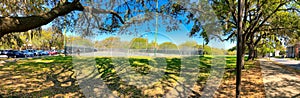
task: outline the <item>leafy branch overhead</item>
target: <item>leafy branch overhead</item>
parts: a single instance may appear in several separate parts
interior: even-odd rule
[[[80,1],[76,0],[72,2],[67,2],[61,5],[59,5],[50,10],[49,12],[37,14],[38,15],[32,15],[23,17],[17,16],[19,15],[13,16],[8,16],[0,17],[0,27],[1,34],[0,32],[0,37],[4,36],[6,34],[14,32],[23,32],[27,31],[31,29],[37,28],[43,25],[45,25],[49,23],[59,16],[63,16],[75,10],[82,11],[84,10],[83,6],[78,2]],[[7,6],[5,4],[1,6]]]
[[[24,32],[32,29],[41,27],[41,26],[52,22],[52,26],[56,26],[57,28],[62,29],[67,25],[79,26],[71,29],[78,29],[83,36],[91,35],[94,33],[110,33],[114,32],[118,30],[121,31],[133,25],[144,23],[153,19],[156,17],[154,13],[159,13],[159,17],[165,22],[163,24],[159,24],[159,26],[166,26],[168,31],[177,30],[179,29],[178,26],[179,23],[186,25],[195,25],[191,28],[187,28],[191,30],[190,34],[191,36],[196,35],[201,33],[205,37],[207,42],[209,41],[208,34],[203,34],[212,32],[201,32],[204,27],[204,21],[199,21],[200,13],[208,13],[199,8],[200,5],[207,5],[205,1],[204,4],[194,5],[196,3],[193,1],[177,2],[173,2],[168,0],[157,7],[155,6],[157,2],[154,0],[143,0],[123,2],[111,0],[106,2],[73,0],[71,3],[67,0],[51,1],[38,0],[35,2],[31,1],[27,2],[23,2],[19,3],[15,1],[6,1],[0,5],[5,7],[0,10],[1,14],[0,21],[0,31],[1,29],[0,37],[13,32]],[[166,21],[162,15],[170,16],[175,19],[175,21],[171,20]],[[17,4],[20,6],[15,7],[9,6]],[[149,28],[153,28],[153,25],[149,25]],[[185,7],[188,6],[189,8]],[[75,12],[80,11],[82,12]],[[65,17],[58,17],[63,16]]]
[[[0,4],[4,8],[0,8],[1,15],[0,20],[0,37],[13,32],[23,32],[40,27],[51,22],[53,26],[55,26],[60,30],[67,25],[78,26],[70,29],[77,29],[80,34],[87,36],[102,33],[113,33],[117,31],[120,33],[132,32],[136,30],[129,31],[125,29],[149,21],[154,20],[157,12],[161,24],[157,24],[161,27],[166,25],[167,31],[178,30],[178,24],[189,25],[188,31],[191,37],[200,36],[204,38],[207,43],[212,37],[220,39],[222,41],[235,40],[237,25],[237,2],[233,0],[212,0],[197,2],[193,0],[177,1],[168,1],[170,0],[160,1],[159,7],[156,7],[157,0],[135,0],[126,2],[122,1],[111,0],[104,2],[90,0],[86,1],[74,0],[70,3],[69,0],[50,0],[46,1],[42,0],[30,1],[21,3],[16,0],[7,0]],[[256,45],[260,40],[273,35],[279,36],[285,39],[291,38],[291,36],[295,36],[290,32],[299,32],[299,1],[295,0],[244,0],[243,15],[242,20],[243,24],[243,35],[244,45]],[[214,32],[220,25],[223,29],[218,32]],[[165,19],[163,15],[167,15],[167,17],[172,17],[174,20]],[[148,28],[153,29],[155,24],[148,24]],[[210,16],[216,15],[218,19]]]

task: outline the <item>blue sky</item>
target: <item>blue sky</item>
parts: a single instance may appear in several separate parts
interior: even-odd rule
[[[168,24],[163,24],[163,22],[161,22],[165,20],[161,19],[163,18],[158,17],[158,24],[160,24],[158,27],[158,37],[157,39],[158,43],[167,42],[172,42],[178,44],[182,43],[186,41],[190,41],[194,40],[195,41],[199,44],[201,44],[203,43],[203,39],[200,37],[196,37],[192,38],[187,35],[189,35],[189,31],[193,25],[194,24],[179,24],[178,28],[180,29],[174,31],[168,32],[166,32],[166,26],[168,26]],[[147,40],[153,40],[154,38],[154,34],[156,33],[152,33],[150,32],[155,32],[156,25],[152,25],[155,24],[155,19],[143,23],[138,26],[135,26],[133,25],[126,29],[130,31],[136,30],[138,32],[137,34],[125,35],[118,34],[114,35],[106,34],[102,34],[94,37],[96,41],[97,40],[102,40],[108,37],[113,36],[117,36],[121,38],[121,40],[123,40],[130,41],[132,38],[137,37],[141,37],[141,35],[145,35],[142,37],[146,38],[145,37],[149,39]],[[213,40],[212,39],[208,45],[213,47],[220,48],[228,49],[236,45],[236,43],[226,42],[222,42]],[[165,21],[177,21],[181,19],[180,17],[172,20],[170,16],[166,16],[167,18]],[[75,33],[67,32],[67,36],[73,35],[73,37]],[[164,1],[160,1],[159,4],[159,6],[167,2]],[[51,22],[50,24],[43,26],[43,28],[46,28],[51,26]],[[134,17],[137,16],[136,14]],[[155,13],[152,14],[155,15]],[[114,32],[117,33],[119,32]]]
[[[159,17],[158,20],[158,24],[160,24],[158,27],[157,37],[157,41],[159,44],[165,42],[172,42],[176,44],[180,44],[187,41],[195,41],[199,44],[202,45],[203,41],[203,38],[199,37],[189,37],[189,29],[191,28],[190,25],[179,24],[179,29],[174,31],[168,32],[166,30],[166,26],[169,26],[167,25],[163,25],[162,21]],[[145,22],[137,26],[135,25],[133,25],[124,30],[128,30],[131,31],[135,30],[138,32],[135,34],[130,34],[132,35],[126,34],[118,34],[114,35],[104,34],[100,35],[95,38],[97,40],[102,40],[108,37],[112,36],[116,36],[121,38],[121,40],[128,41],[129,41],[134,38],[139,37],[147,38],[149,41],[150,42],[154,40],[156,32],[155,30],[156,26],[155,23],[155,19],[152,20],[147,22]],[[208,45],[213,47],[218,48],[228,49],[236,45],[234,44],[236,43],[227,42],[223,42],[216,40],[210,39],[210,43],[208,43]],[[169,21],[167,17],[165,20],[165,21]]]

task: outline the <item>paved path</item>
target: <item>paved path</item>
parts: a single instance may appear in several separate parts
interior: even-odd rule
[[[259,60],[261,65],[263,76],[263,80],[265,88],[265,90],[267,98],[300,98],[300,76],[281,68],[281,67],[265,59],[261,59]]]
[[[280,58],[271,58],[269,59],[278,63],[280,63],[287,66],[294,68],[298,70],[300,70],[300,61],[288,59]]]

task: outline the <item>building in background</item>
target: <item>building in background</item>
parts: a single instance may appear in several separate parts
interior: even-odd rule
[[[298,44],[292,45],[287,46],[287,55],[286,56],[290,58],[299,57],[300,57],[299,53],[300,49],[300,43],[296,43]]]

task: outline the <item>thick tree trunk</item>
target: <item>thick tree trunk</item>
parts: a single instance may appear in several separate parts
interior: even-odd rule
[[[42,13],[42,14],[25,17],[0,17],[0,38],[7,34],[14,32],[23,32],[45,25],[49,23],[59,16],[63,16],[75,10],[82,11],[84,10],[84,8],[78,0],[74,0],[72,3],[68,2],[62,5],[60,5],[54,8],[50,11],[46,13]]]
[[[242,65],[241,68],[244,69],[244,65],[245,59],[244,61],[245,55],[245,51],[243,51],[241,57],[242,58],[241,65]]]
[[[248,55],[249,55],[247,59],[247,61],[252,60],[254,60],[255,57],[254,52],[255,52],[254,48],[254,44],[247,44],[248,48]]]
[[[245,37],[243,35],[242,31],[243,27],[242,22],[242,4],[241,0],[238,0],[238,25],[237,32],[238,30],[237,35],[237,55],[236,70],[237,74],[236,75],[236,98],[240,98],[241,94],[240,96],[241,90],[241,69],[243,68],[244,64],[244,57]]]

